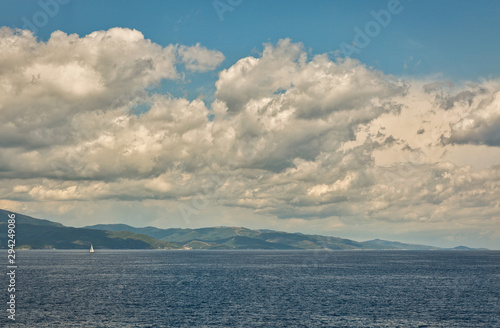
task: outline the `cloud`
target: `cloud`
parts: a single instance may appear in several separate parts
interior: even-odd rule
[[[332,112],[359,109],[376,110],[376,106],[383,106],[380,99],[389,101],[391,97],[405,92],[407,86],[402,82],[381,73],[367,68],[356,60],[350,59],[336,62],[332,61],[325,55],[319,55],[309,60],[307,54],[300,43],[292,43],[290,39],[279,40],[278,45],[266,44],[261,58],[248,57],[240,60],[230,68],[222,71],[216,84],[217,89],[216,94],[217,98],[227,103],[229,112],[239,112],[257,100],[268,98],[281,98],[284,108],[292,106],[296,116],[304,118],[313,118],[329,116]]]
[[[78,140],[70,128],[72,119],[83,113],[103,113],[117,109],[120,104],[126,104],[138,97],[135,92],[166,78],[173,79],[177,77],[175,65],[175,46],[169,46],[164,48],[145,39],[141,33],[135,30],[115,28],[108,31],[98,31],[81,38],[75,34],[69,35],[59,31],[54,33],[47,42],[38,42],[30,32],[1,28],[0,33],[3,65],[0,69],[0,96],[2,100],[0,114],[1,128],[0,143],[5,147],[25,146],[36,149]]]
[[[23,205],[22,203],[5,199],[0,199],[0,208],[5,210],[10,211],[19,212],[27,209]]]
[[[15,30],[4,27],[0,29],[0,46],[2,50],[0,57],[0,92],[1,104],[0,119],[1,123],[0,144],[5,147],[28,146],[35,149],[71,142],[77,142],[81,137],[72,125],[81,123],[71,121],[77,118],[81,121],[87,115],[100,120],[106,117],[110,111],[114,111],[113,116],[117,117],[129,111],[131,106],[147,101],[148,93],[146,88],[158,84],[164,79],[176,79],[180,76],[177,71],[178,51],[191,69],[206,71],[215,67],[224,56],[220,52],[207,50],[199,45],[192,47],[170,45],[163,47],[146,39],[139,31],[121,28],[114,28],[107,31],[96,31],[82,38],[75,34],[68,35],[60,31],[54,32],[47,42],[40,42],[28,31]]]
[[[494,80],[465,85],[413,79],[403,80],[366,66],[354,59],[332,59],[325,55],[310,56],[301,44],[285,39],[275,44],[265,44],[260,56],[243,58],[219,73],[214,100],[211,104],[147,92],[148,88],[166,79],[178,79],[181,64],[194,73],[215,69],[225,58],[221,53],[198,44],[193,47],[178,45],[161,46],[145,39],[139,31],[119,28],[95,32],[83,37],[55,32],[47,42],[39,42],[29,32],[1,28],[0,36],[0,103],[0,195],[7,207],[25,204],[46,214],[77,216],[94,212],[103,220],[112,213],[148,213],[161,221],[161,213],[169,212],[169,222],[188,224],[179,209],[187,206],[195,217],[209,216],[204,226],[231,222],[231,212],[244,216],[233,219],[245,226],[245,219],[266,222],[273,226],[302,227],[307,220],[317,229],[322,225],[345,231],[361,226],[384,234],[391,229],[400,233],[411,231],[445,231],[446,227],[458,232],[474,228],[477,233],[498,227],[499,213],[500,162],[491,159],[491,166],[474,167],[461,163],[448,154],[468,146],[484,158],[498,144],[499,118],[499,82]],[[147,104],[147,111],[138,115],[133,108]]]
[[[500,90],[496,89],[493,93],[485,92],[484,96],[474,102],[470,102],[469,106],[474,106],[468,115],[462,118],[452,125],[452,130],[449,138],[445,138],[445,142],[464,144],[484,144],[490,146],[500,146]]]
[[[185,65],[188,70],[195,72],[205,72],[213,70],[218,66],[225,60],[225,56],[221,52],[213,50],[210,50],[202,46],[198,42],[195,46],[189,47],[182,45],[178,47],[178,53],[182,61]]]

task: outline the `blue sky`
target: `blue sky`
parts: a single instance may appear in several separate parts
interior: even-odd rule
[[[238,226],[324,234],[362,240],[377,238],[447,246],[465,245],[500,249],[500,41],[500,1],[296,1],[218,0],[167,1],[61,0],[15,1],[0,0],[0,207],[77,226],[119,222],[137,226],[177,227]],[[16,29],[25,27],[32,29],[36,36]]]

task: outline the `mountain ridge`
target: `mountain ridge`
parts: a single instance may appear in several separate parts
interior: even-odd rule
[[[92,243],[96,249],[244,249],[293,250],[475,250],[465,246],[458,246],[454,248],[443,248],[432,246],[406,243],[376,239],[360,242],[344,238],[300,233],[291,233],[267,229],[254,230],[243,227],[229,227],[225,226],[198,228],[174,228],[162,229],[150,226],[144,227],[135,227],[125,224],[100,224],[78,228],[65,226],[59,223],[43,219],[39,219],[9,211],[0,209],[0,229],[7,229],[8,214],[12,213],[16,215],[16,248],[41,249],[53,248],[58,249],[88,249]],[[7,234],[0,235],[0,248],[7,248]]]
[[[264,242],[259,249],[268,249],[269,243],[274,243],[275,249],[307,249],[312,250],[317,249],[358,250],[474,250],[476,249],[463,246],[459,246],[454,248],[442,248],[434,246],[406,243],[376,239],[360,242],[348,239],[330,236],[315,235],[300,233],[290,233],[266,229],[262,229],[254,230],[242,227],[234,227],[222,226],[192,229],[193,228],[174,228],[162,229],[154,227],[134,227],[124,224],[100,224],[85,227],[91,229],[99,229],[113,231],[117,231],[121,229],[127,229],[136,233],[148,234],[148,230],[155,229],[151,236],[161,240],[179,243],[187,248],[198,249],[242,249],[238,241],[241,241],[242,237],[238,232],[243,232],[247,237],[250,235]],[[238,240],[230,239],[240,237]],[[233,230],[233,234],[227,235]]]
[[[8,214],[15,214],[15,240],[17,249],[89,249],[92,243],[95,249],[179,249],[183,248],[178,244],[160,241],[145,235],[121,231],[117,232],[82,228],[68,227],[52,221],[39,219],[9,211],[0,209],[0,231],[7,231]],[[8,234],[0,234],[0,249],[7,249],[8,239]]]

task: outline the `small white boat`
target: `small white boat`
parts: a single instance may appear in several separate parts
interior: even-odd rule
[[[90,253],[94,253],[95,252],[92,244],[91,243],[90,252]]]

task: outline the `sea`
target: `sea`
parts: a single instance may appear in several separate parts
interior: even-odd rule
[[[9,276],[4,275],[2,293],[4,301],[0,326],[21,328],[56,327],[336,327],[500,327],[500,251],[242,251],[208,250],[204,251],[136,250],[97,250],[94,254],[79,250],[20,250],[16,252],[15,322],[8,318],[7,308]],[[2,251],[2,265],[7,273],[7,253]]]

